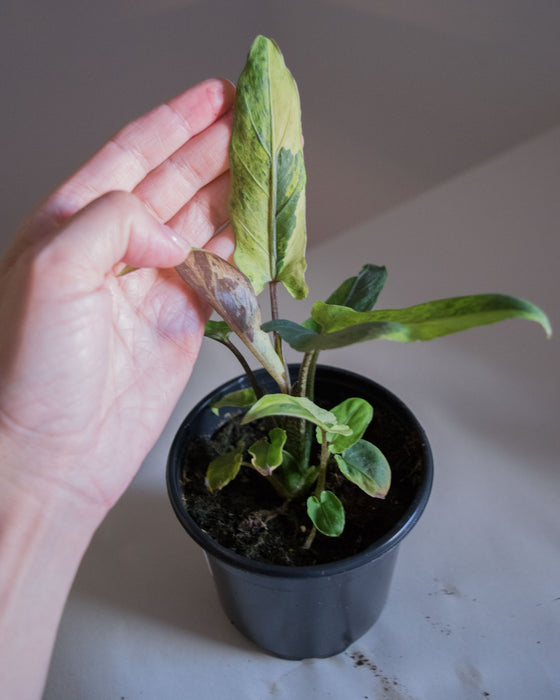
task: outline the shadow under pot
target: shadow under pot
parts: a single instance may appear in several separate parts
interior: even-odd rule
[[[353,491],[348,499],[346,527],[339,539],[317,535],[314,543],[315,551],[304,555],[316,560],[287,564],[280,561],[291,545],[283,544],[279,554],[269,553],[264,561],[247,555],[247,519],[233,524],[228,513],[229,538],[212,530],[220,519],[216,497],[205,488],[204,476],[210,458],[209,439],[229,428],[228,422],[235,419],[235,413],[222,410],[218,416],[211,411],[213,403],[229,393],[250,386],[244,375],[220,386],[202,400],[188,415],[177,432],[170,451],[167,468],[168,493],[174,510],[182,526],[206,553],[220,600],[226,615],[238,630],[264,650],[284,659],[325,658],[340,653],[369,630],[381,614],[387,598],[400,543],[416,524],[428,501],[433,477],[432,455],[425,433],[407,406],[392,393],[366,377],[344,370],[321,365],[317,367],[315,400],[329,408],[349,397],[359,397],[368,400],[374,408],[374,418],[364,437],[378,446],[388,459],[392,472],[391,488],[385,499],[371,499],[344,479]],[[276,498],[269,485],[254,470],[246,469],[247,475],[234,481],[219,492],[231,502],[250,493],[253,479],[270,491],[270,499]],[[260,495],[253,521],[260,521],[262,533],[269,529],[263,514],[263,501]],[[207,511],[193,515],[190,503],[202,498],[209,504]],[[261,370],[256,373],[260,384],[275,392],[275,383]],[[352,521],[352,512],[365,499],[365,510],[360,510],[357,522]],[[299,529],[308,524],[303,503]],[[297,376],[297,366],[289,366],[292,377]],[[250,534],[254,541],[263,537]],[[235,483],[239,492],[231,491]]]

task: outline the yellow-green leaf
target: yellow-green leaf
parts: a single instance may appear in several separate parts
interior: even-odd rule
[[[300,103],[296,84],[275,42],[259,35],[254,41],[245,66],[237,85],[233,129],[230,147],[231,186],[229,200],[230,220],[236,237],[235,262],[251,281],[256,293],[260,293],[266,283],[280,280],[295,298],[303,298],[308,293],[304,278],[306,233],[305,228],[305,185],[306,177],[303,156]]]
[[[514,318],[522,318],[538,322],[549,336],[551,332],[550,322],[542,310],[531,302],[511,296],[499,294],[481,294],[436,300],[402,309],[376,310],[367,312],[360,312],[344,307],[317,302],[312,309],[312,318],[327,335],[338,333],[352,337],[354,342],[376,338],[382,338],[401,342],[424,341],[471,328]]]
[[[268,437],[264,437],[249,447],[248,450],[252,457],[252,464],[260,473],[267,476],[283,462],[283,448],[286,442],[287,436],[286,431],[278,427],[274,427],[269,433]]]
[[[234,479],[238,474],[242,461],[244,449],[244,444],[239,442],[239,445],[233,450],[212,460],[208,467],[206,475],[206,482],[210,491],[220,490]]]
[[[369,425],[373,417],[373,408],[370,403],[363,399],[355,397],[347,399],[330,410],[336,418],[339,423],[349,426],[353,432],[349,435],[343,435],[327,432],[327,440],[329,444],[329,452],[335,454],[344,452],[361,438]],[[321,443],[321,436],[317,428],[317,440]]]
[[[284,394],[267,394],[254,404],[244,417],[241,423],[246,423],[263,418],[276,415],[290,416],[304,419],[318,426],[324,430],[332,433],[344,435],[352,435],[352,430],[346,425],[339,424],[334,414],[320,407],[305,397],[296,397]]]

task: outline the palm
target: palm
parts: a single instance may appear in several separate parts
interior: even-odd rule
[[[115,282],[115,288],[111,294],[110,323],[105,324],[105,336],[99,334],[95,320],[99,318],[97,309],[90,323],[91,334],[84,355],[92,366],[77,368],[82,376],[92,376],[90,392],[99,391],[99,401],[95,404],[85,404],[85,415],[74,414],[89,430],[91,436],[90,457],[97,465],[89,474],[95,482],[94,487],[102,497],[111,500],[111,494],[123,490],[143,457],[161,431],[170,412],[189,377],[200,346],[207,310],[187,288],[170,273],[142,271],[124,284]],[[130,472],[120,472],[110,468],[115,461],[129,465]],[[86,415],[92,407],[94,415]]]

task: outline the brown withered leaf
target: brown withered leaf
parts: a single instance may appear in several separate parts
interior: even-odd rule
[[[236,334],[277,382],[282,390],[286,390],[286,378],[283,364],[276,353],[267,334],[261,330],[261,314],[257,299],[250,281],[238,268],[211,252],[200,249],[193,249],[185,261],[175,268],[183,280],[190,286],[214,309]]]

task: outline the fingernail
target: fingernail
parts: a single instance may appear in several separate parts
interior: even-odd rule
[[[187,255],[191,251],[191,246],[189,242],[177,235],[177,233],[170,227],[164,224],[161,224],[161,231],[183,254]]]
[[[207,93],[209,101],[216,110],[220,110],[222,108],[224,101],[224,92],[222,84],[218,83],[208,88]]]

